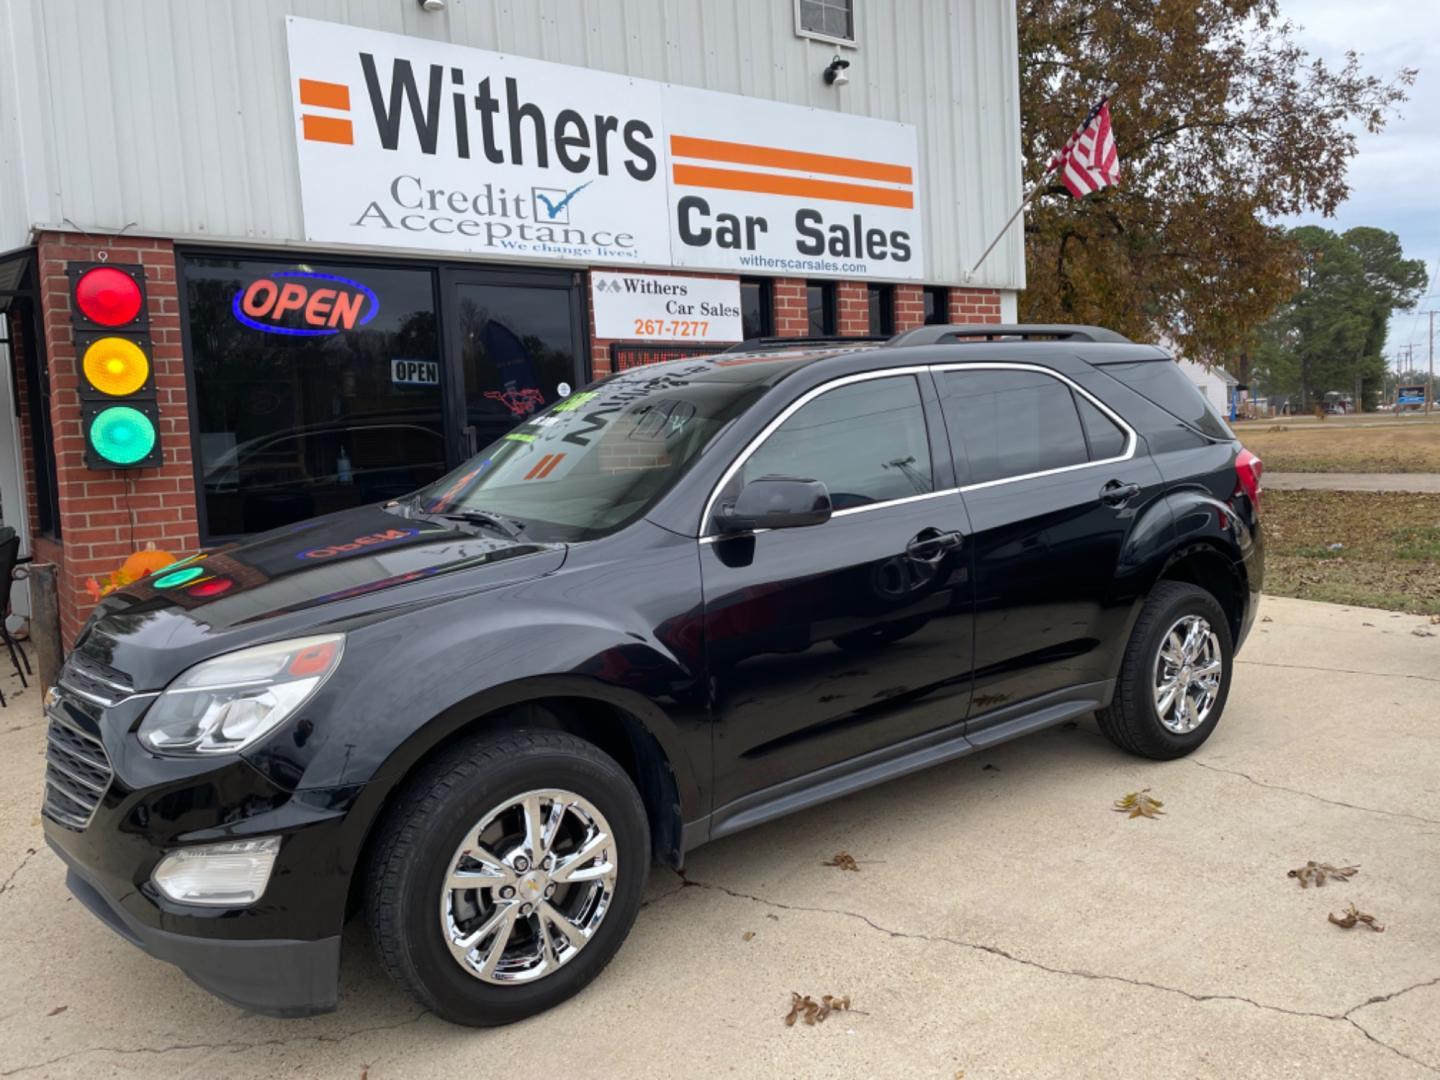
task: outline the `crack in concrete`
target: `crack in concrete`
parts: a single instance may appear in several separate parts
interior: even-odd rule
[[[1346,1011],[1343,1015],[1348,1019],[1353,1013],[1373,1005],[1389,1002],[1412,991],[1433,986],[1440,985],[1440,975],[1435,978],[1414,984],[1388,994],[1372,997]]]
[[[188,1050],[221,1050],[242,1051],[269,1046],[283,1046],[298,1042],[340,1043],[361,1035],[381,1031],[393,1030],[416,1023],[428,1014],[428,1010],[423,1010],[399,1022],[373,1025],[336,1035],[326,1034],[311,1034],[250,1041],[179,1043],[156,1047],[119,1047],[101,1046],[78,1049],[47,1060],[0,1071],[0,1078],[49,1067],[72,1058],[95,1053],[107,1053],[121,1055],[135,1055],[146,1054],[159,1055]]]
[[[1440,683],[1440,678],[1418,674],[1391,672],[1378,672],[1363,670],[1280,663],[1236,659],[1236,666],[1256,666],[1316,671],[1332,674],[1350,674],[1370,676],[1381,678],[1403,678],[1436,683]]]
[[[14,881],[16,877],[26,865],[37,853],[37,849],[33,848],[27,848],[26,853],[20,861],[9,874],[3,883],[0,883],[0,895],[11,890]]]
[[[1440,820],[1419,815],[1354,804],[1321,796],[1304,790],[1260,781],[1249,774],[1239,770],[1229,769],[1197,760],[1192,757],[1187,759],[1193,765],[1212,771],[1240,777],[1257,786],[1286,792],[1304,797],[1330,805],[1386,816],[1408,819],[1430,824],[1440,825]]]
[[[1440,982],[1440,977],[1370,999],[1342,1013],[1330,1013],[1293,1009],[1263,1002],[1241,995],[1199,993],[1182,988],[1121,975],[1055,966],[1014,954],[998,946],[946,936],[894,930],[878,923],[866,915],[841,909],[788,904],[732,889],[722,885],[694,880],[677,871],[685,886],[713,890],[732,897],[787,911],[835,915],[856,920],[894,939],[905,939],[947,944],[964,949],[983,953],[1051,974],[1097,981],[1114,982],[1179,995],[1197,1003],[1232,1002],[1248,1005],[1260,1010],[1298,1017],[1348,1023],[1376,1045],[1439,1075],[1440,1066],[1429,1064],[1381,1040],[1352,1018],[1350,1014],[1364,1007],[1393,999],[1412,990]],[[681,890],[665,894],[670,896]]]

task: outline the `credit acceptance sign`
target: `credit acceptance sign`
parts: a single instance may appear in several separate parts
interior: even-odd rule
[[[924,279],[916,131],[909,125],[683,87],[344,25],[287,17],[294,124],[306,235],[312,241],[479,254],[506,258],[899,280]]]
[[[743,338],[739,285],[737,280],[599,271],[590,274],[596,337],[635,340],[686,340],[704,342],[736,342]]]

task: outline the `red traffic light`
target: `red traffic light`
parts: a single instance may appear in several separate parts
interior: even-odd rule
[[[81,313],[95,323],[109,327],[118,327],[134,321],[141,312],[143,297],[140,285],[129,275],[115,267],[97,266],[85,271],[74,284],[74,299]]]

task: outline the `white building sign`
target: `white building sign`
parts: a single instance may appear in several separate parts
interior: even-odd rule
[[[735,280],[599,271],[590,273],[596,337],[635,340],[672,340],[714,342],[734,342],[743,339],[739,283]]]
[[[914,126],[683,87],[356,27],[287,17],[291,86],[306,238],[318,242],[481,254],[502,258],[897,280],[925,278]]]

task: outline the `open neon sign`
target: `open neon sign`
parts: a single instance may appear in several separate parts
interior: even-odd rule
[[[372,289],[360,282],[332,274],[299,270],[279,272],[257,279],[234,295],[231,312],[242,324],[267,333],[296,336],[328,336],[369,323],[379,311],[378,298]]]

